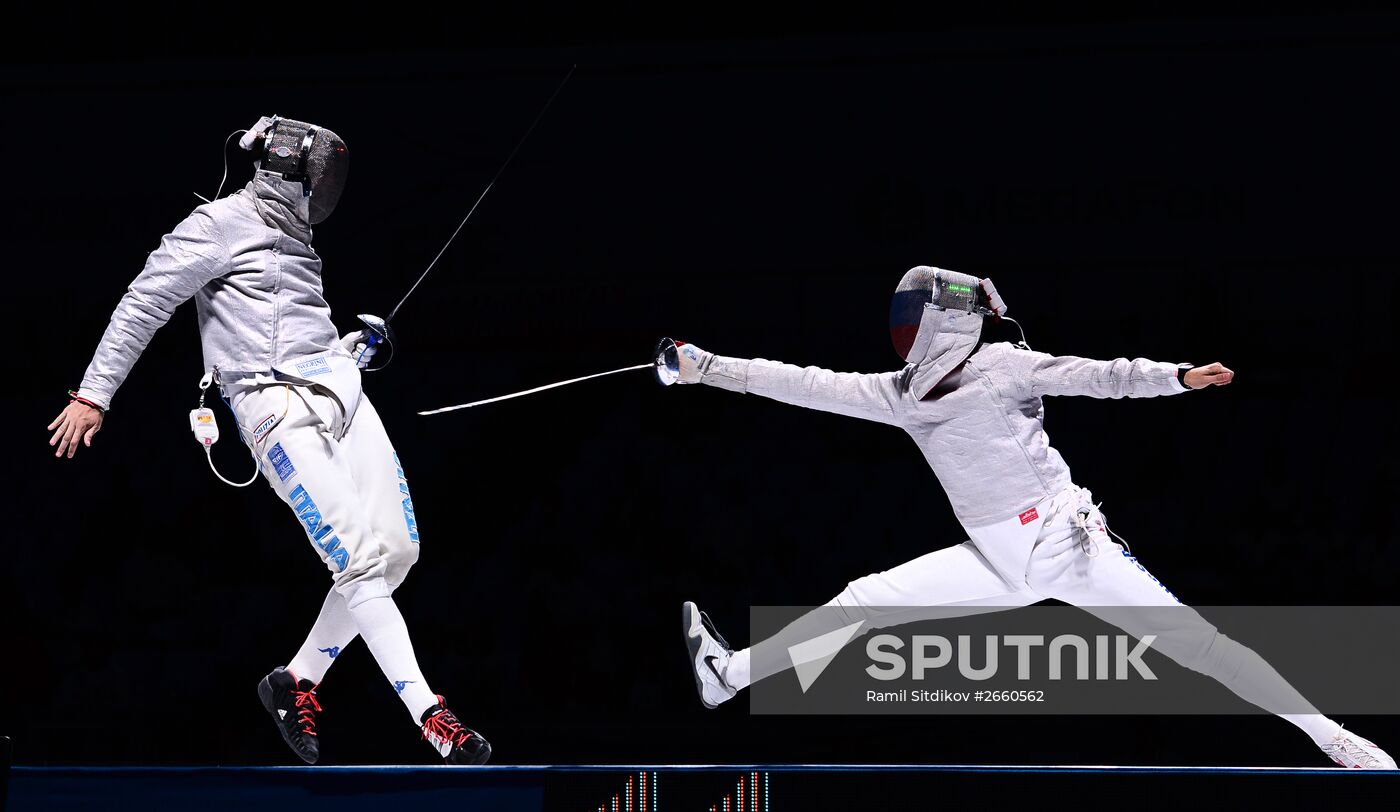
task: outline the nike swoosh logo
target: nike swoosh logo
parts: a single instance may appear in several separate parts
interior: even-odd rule
[[[724,678],[716,668],[713,662],[719,658],[714,655],[707,655],[703,658],[705,663],[720,682],[721,684],[728,685],[724,682]]]

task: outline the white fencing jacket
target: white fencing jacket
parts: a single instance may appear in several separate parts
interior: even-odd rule
[[[155,333],[184,301],[195,298],[206,372],[217,366],[222,382],[294,378],[315,382],[340,382],[336,392],[351,415],[358,396],[358,376],[343,368],[354,363],[340,344],[322,288],[321,260],[312,248],[307,202],[300,183],[286,181],[276,174],[259,171],[243,190],[197,208],[162,240],[118,304],[77,393],[106,408]]]
[[[948,496],[958,521],[976,538],[976,530],[1018,518],[1072,484],[1068,466],[1050,443],[1043,425],[1044,395],[1084,395],[1100,398],[1148,397],[1186,392],[1178,379],[1178,365],[1141,359],[1101,361],[1033,352],[1004,342],[982,345],[919,398],[917,364],[900,371],[874,374],[838,373],[813,366],[799,367],[758,358],[753,360],[714,356],[701,382],[726,389],[765,396],[786,403],[900,426],[915,440]]]

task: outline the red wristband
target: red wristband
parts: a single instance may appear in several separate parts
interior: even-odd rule
[[[82,403],[105,414],[105,409],[96,403],[77,394],[75,390],[69,390],[68,393],[70,400]]]

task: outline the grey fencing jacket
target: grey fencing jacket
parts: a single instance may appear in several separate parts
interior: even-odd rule
[[[157,330],[169,320],[177,306],[195,297],[205,369],[217,367],[224,382],[307,367],[307,359],[344,356],[322,289],[321,260],[312,248],[307,199],[300,184],[260,170],[243,190],[199,207],[163,239],[120,301],[84,377],[78,394],[106,408]]]
[[[915,440],[948,496],[956,516],[965,528],[985,527],[1013,518],[1072,484],[1069,468],[1050,443],[1043,426],[1044,395],[1084,395],[1100,398],[1148,397],[1186,392],[1177,377],[1178,365],[1141,359],[1102,361],[1032,352],[1007,343],[984,344],[919,398],[915,365],[900,371],[874,374],[838,373],[812,366],[804,368],[761,359],[752,360],[714,356],[700,382],[730,390],[757,394],[786,403],[899,426]]]

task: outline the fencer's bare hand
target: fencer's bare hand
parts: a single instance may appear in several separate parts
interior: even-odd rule
[[[77,401],[72,401],[47,428],[55,432],[49,442],[50,446],[57,446],[55,456],[72,458],[76,452],[80,441],[87,446],[91,446],[93,436],[100,430],[103,422],[104,414],[101,410]]]
[[[1233,380],[1234,372],[1221,364],[1217,362],[1201,367],[1196,367],[1188,370],[1183,377],[1185,385],[1192,389],[1201,389],[1211,385],[1220,386],[1228,385]]]

